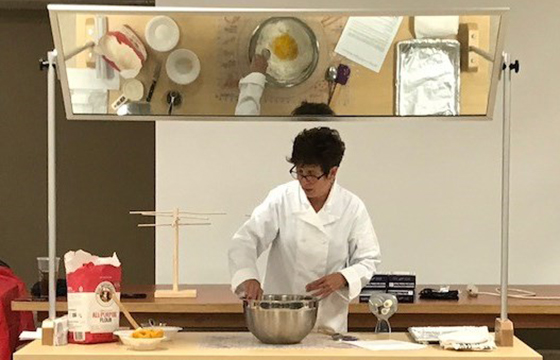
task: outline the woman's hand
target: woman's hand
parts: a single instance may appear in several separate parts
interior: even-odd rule
[[[335,292],[348,284],[345,278],[341,273],[337,272],[337,273],[330,274],[320,278],[306,285],[306,291],[310,292],[314,291],[313,296],[321,298],[324,298]]]
[[[242,292],[244,293],[244,299],[251,300],[258,300],[262,299],[263,291],[260,284],[257,280],[253,279],[249,279],[249,280],[244,281],[241,285]]]
[[[250,71],[253,72],[258,72],[263,74],[267,74],[266,73],[268,66],[268,59],[270,55],[269,51],[265,49],[266,50],[263,50],[262,54],[255,54],[250,65]]]

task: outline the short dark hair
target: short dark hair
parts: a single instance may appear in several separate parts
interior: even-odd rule
[[[292,111],[292,116],[311,115],[335,115],[334,111],[330,107],[330,106],[324,103],[315,103],[303,101],[301,104]]]
[[[309,165],[319,165],[325,174],[332,168],[340,165],[345,151],[345,145],[340,136],[337,130],[326,127],[315,127],[317,128],[306,129],[299,133],[294,140],[291,158],[286,160],[296,166]]]

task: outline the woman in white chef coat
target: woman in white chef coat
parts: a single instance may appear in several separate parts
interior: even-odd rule
[[[345,149],[345,145],[336,130],[325,127],[304,130],[295,138],[291,158],[287,159],[293,165],[289,172],[295,180],[279,186],[272,190],[265,199],[253,212],[250,219],[234,234],[229,252],[229,266],[232,279],[232,290],[241,297],[256,299],[265,294],[309,294],[322,298],[318,309],[317,330],[330,333],[347,331],[348,302],[357,296],[373,275],[380,260],[380,249],[369,215],[363,202],[355,195],[337,184],[336,177]],[[256,265],[258,257],[269,247],[270,250],[264,282],[260,279]]]
[[[251,62],[249,74],[242,78],[239,83],[239,88],[240,92],[235,111],[235,115],[245,116],[250,115],[255,116],[260,115],[261,109],[261,98],[265,88],[266,82],[266,73],[268,66],[268,62],[267,57],[271,55],[265,53],[264,55],[256,53]],[[301,102],[303,103],[292,111],[291,115],[295,116],[300,115],[335,115],[334,111],[326,103],[317,103]]]

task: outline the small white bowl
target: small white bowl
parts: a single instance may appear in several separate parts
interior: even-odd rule
[[[145,38],[150,47],[157,51],[162,52],[170,51],[178,44],[180,37],[180,33],[178,25],[176,24],[174,20],[167,16],[156,16],[147,23],[145,30]]]
[[[180,85],[184,85],[189,84],[196,80],[199,75],[201,68],[200,61],[195,53],[186,49],[176,49],[168,57],[166,61],[166,71],[169,78],[174,82]]]
[[[165,336],[161,338],[133,338],[132,334],[135,330],[120,330],[114,332],[114,335],[118,336],[123,344],[127,346],[133,350],[144,351],[155,350],[159,347],[162,342],[166,340]]]

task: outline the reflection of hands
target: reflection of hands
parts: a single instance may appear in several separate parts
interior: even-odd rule
[[[347,282],[345,278],[341,273],[337,272],[337,273],[330,274],[320,278],[306,285],[306,291],[308,292],[315,291],[312,295],[317,297],[322,298],[326,297],[345,286]]]
[[[255,54],[250,65],[250,71],[253,72],[258,72],[264,74],[266,73],[268,66],[268,60],[269,54],[268,50],[263,50],[262,54]]]
[[[262,298],[263,292],[263,291],[260,285],[259,281],[258,281],[254,279],[251,279],[244,281],[240,286],[245,295],[245,299],[250,300],[258,300]]]

